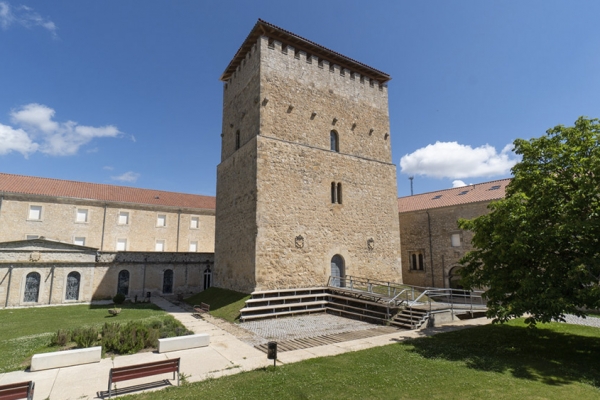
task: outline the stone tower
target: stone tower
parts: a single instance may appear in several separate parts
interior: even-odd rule
[[[391,151],[387,88],[388,75],[259,19],[221,77],[224,87],[221,162],[217,170],[217,193],[214,282],[216,286],[247,292],[262,290],[325,285],[330,275],[348,275],[401,282],[400,243],[397,201],[396,170],[391,158]]]

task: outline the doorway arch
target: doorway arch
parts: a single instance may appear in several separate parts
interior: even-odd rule
[[[450,270],[448,274],[448,280],[449,288],[454,289],[463,289],[463,285],[461,283],[462,278],[460,274],[461,266],[455,266],[450,269]]]
[[[332,257],[331,262],[331,285],[335,287],[345,287],[345,264],[344,260],[342,256],[337,254]]]

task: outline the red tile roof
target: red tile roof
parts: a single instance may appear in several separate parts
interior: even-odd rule
[[[398,203],[399,213],[429,209],[470,203],[495,200],[501,199],[505,197],[505,189],[512,179],[503,179],[494,181],[487,182],[455,188],[426,193],[410,196],[398,198]]]
[[[143,189],[130,187],[82,182],[8,174],[0,173],[0,194],[5,193],[28,194],[46,196],[93,200],[113,202],[134,203],[138,204],[215,210],[216,206],[216,197],[163,191],[150,189]]]

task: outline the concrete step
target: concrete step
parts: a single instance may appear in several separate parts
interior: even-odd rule
[[[240,317],[240,321],[245,322],[249,320],[252,320],[268,318],[275,318],[279,317],[296,315],[303,314],[310,314],[322,312],[326,311],[326,307],[322,307],[318,308],[301,310],[285,311],[280,311],[272,313],[253,314]]]
[[[286,304],[301,303],[307,299],[312,299],[312,301],[325,300],[329,295],[324,293],[322,294],[299,295],[291,296],[287,296],[273,297],[250,299],[245,302],[246,307],[255,307],[263,305],[267,306],[273,304]]]
[[[327,312],[335,315],[342,316],[362,320],[366,320],[380,324],[386,324],[387,322],[386,318],[381,318],[362,314],[334,308],[327,306]]]
[[[252,299],[266,298],[281,297],[289,296],[302,295],[310,295],[322,293],[327,293],[328,289],[327,287],[315,287],[311,288],[300,288],[286,289],[274,290],[256,291],[251,293]]]
[[[239,312],[243,314],[245,313],[262,311],[271,310],[297,308],[317,306],[323,306],[329,303],[325,300],[320,301],[303,302],[284,304],[271,305],[267,306],[247,307],[244,308]]]
[[[379,311],[357,307],[351,305],[329,302],[328,307],[337,309],[346,310],[353,312],[365,314],[370,314],[377,317],[382,318],[387,318],[387,310],[383,311]]]

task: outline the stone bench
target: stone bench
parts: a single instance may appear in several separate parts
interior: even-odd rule
[[[32,356],[30,371],[34,372],[35,371],[58,368],[91,363],[100,362],[101,358],[102,346],[97,346],[95,347],[62,351],[48,353],[36,354]]]
[[[208,346],[210,341],[210,338],[208,334],[194,334],[196,335],[191,335],[168,338],[160,339],[159,338],[158,351],[160,353],[175,351]]]

